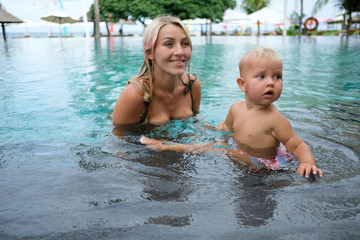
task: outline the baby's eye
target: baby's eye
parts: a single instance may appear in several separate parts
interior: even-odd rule
[[[264,75],[258,75],[257,78],[262,79],[264,79]]]
[[[282,76],[280,75],[276,75],[274,78],[277,80],[282,79]]]

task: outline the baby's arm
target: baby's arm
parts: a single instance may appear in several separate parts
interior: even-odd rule
[[[209,124],[205,123],[202,126],[208,129],[215,131],[231,133],[232,131],[232,116],[231,109],[232,109],[231,107],[228,113],[227,117],[224,122],[221,123],[217,126],[213,126]]]
[[[295,157],[299,160],[300,164],[295,172],[302,176],[309,177],[310,173],[315,175],[319,174],[319,176],[323,176],[323,173],[321,169],[317,168],[312,152],[308,145],[299,137],[295,133],[292,128],[290,122],[284,116],[279,113],[278,120],[274,121],[273,136],[277,139],[282,143],[283,143],[287,150],[288,151],[294,154]]]
[[[233,119],[232,115],[233,107],[235,103],[231,106],[231,107],[226,118],[224,122],[220,123],[217,127],[217,129],[218,131],[231,132],[233,131],[232,127],[233,123]]]

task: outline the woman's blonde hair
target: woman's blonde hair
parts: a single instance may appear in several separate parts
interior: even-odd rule
[[[149,106],[150,104],[152,94],[152,90],[154,86],[154,74],[153,69],[152,62],[149,58],[150,53],[153,55],[156,42],[161,28],[168,24],[172,24],[182,28],[186,35],[189,40],[189,45],[192,50],[192,44],[189,32],[185,26],[179,18],[169,15],[161,15],[153,20],[146,28],[144,32],[143,39],[144,62],[143,63],[138,74],[134,77],[129,80],[127,84],[134,83],[142,87],[144,95],[143,98],[145,103]],[[190,74],[190,61],[188,64],[188,71]]]

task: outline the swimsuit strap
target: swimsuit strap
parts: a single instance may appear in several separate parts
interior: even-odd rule
[[[185,87],[184,94],[185,96],[190,90],[191,102],[191,107],[193,114],[194,112],[192,88],[192,85],[197,79],[196,75],[194,73],[195,79],[191,79],[190,76],[190,74],[186,74],[188,78],[189,82],[190,83],[184,83],[180,75],[180,79],[182,83]],[[139,116],[140,116],[141,122],[144,122],[148,113],[150,102],[151,101],[145,101],[144,99],[144,104],[145,106],[143,110]]]
[[[145,106],[142,111],[140,115],[139,114],[141,121],[139,122],[144,122],[146,118],[148,111],[149,107],[149,103],[148,101],[144,101],[144,104]]]
[[[150,103],[150,97],[149,97],[143,99],[144,105],[144,107],[140,115],[139,114],[140,120],[140,122],[144,122],[146,118]],[[141,82],[141,86],[143,89],[143,91],[149,91],[148,81],[143,79],[138,78]],[[138,84],[138,82],[131,79],[127,82],[126,86],[127,85],[129,85],[131,83]]]
[[[192,85],[197,79],[196,75],[192,74],[195,76],[195,79],[191,80],[190,75],[191,74],[186,74],[188,78],[189,82],[188,84],[184,83],[180,75],[180,79],[182,83],[182,84],[186,86],[184,91],[184,95],[186,95],[190,90],[191,102],[191,106],[192,106],[191,108],[193,113],[194,113],[193,98],[192,89]]]

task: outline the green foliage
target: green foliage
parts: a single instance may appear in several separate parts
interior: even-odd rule
[[[339,1],[343,3],[341,4],[346,11],[347,9],[347,12],[355,12],[360,11],[360,1],[358,0],[341,0],[343,1]]]
[[[111,20],[116,21],[119,19],[126,19],[130,18],[134,20],[138,20],[144,24],[146,18],[153,18],[163,14],[168,14],[176,16],[182,19],[186,19],[205,18],[215,22],[221,21],[225,10],[236,7],[236,0],[99,0],[101,18],[107,18],[111,13]]]
[[[298,35],[300,19],[300,14],[294,11],[290,14],[290,20],[291,18],[292,22],[288,28],[287,33],[287,35],[291,36]],[[306,17],[306,15],[304,13],[302,16],[302,19],[305,19]],[[305,29],[302,29],[302,34],[304,34],[306,33]]]
[[[352,18],[351,16],[353,12],[357,12],[360,11],[360,1],[358,0],[338,0],[336,5],[342,10],[345,10],[345,13],[348,17],[347,24],[343,23],[343,26],[345,26],[347,36],[348,34],[349,36],[349,30],[352,23]],[[312,12],[313,15],[317,13],[321,8],[329,2],[329,0],[317,0],[315,4],[315,6]]]
[[[353,12],[360,11],[360,1],[358,0],[338,0],[336,4],[339,8],[339,9],[343,9],[347,11],[348,12]],[[324,6],[330,1],[328,0],[317,0],[312,11],[312,15],[314,15]]]
[[[223,16],[225,11],[228,9],[233,9],[236,5],[236,1],[234,0],[188,0],[189,2],[190,7],[187,11],[189,12],[188,16],[181,19],[185,19],[204,18],[209,19],[214,22],[218,22],[223,20]]]
[[[250,14],[259,10],[269,5],[270,1],[271,0],[242,0],[241,8],[248,14]]]

